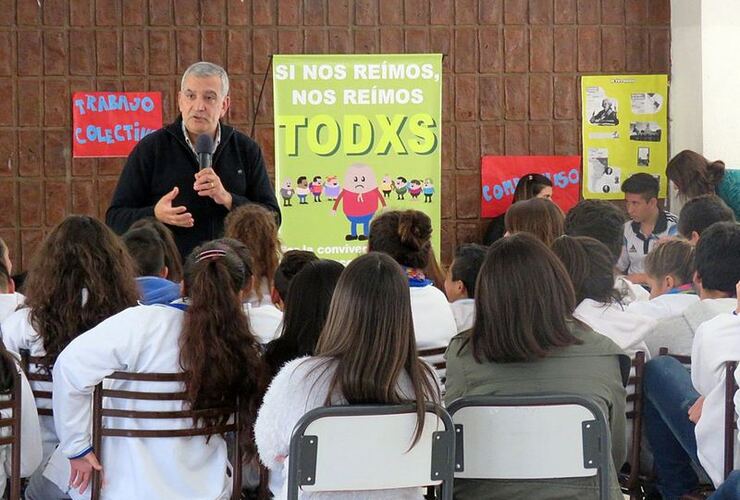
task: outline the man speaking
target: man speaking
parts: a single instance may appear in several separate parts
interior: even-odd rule
[[[220,122],[229,107],[229,81],[225,70],[219,66],[208,62],[199,62],[190,66],[183,75],[177,101],[181,115],[171,124],[142,138],[129,156],[122,172],[106,215],[106,223],[119,234],[124,233],[132,223],[141,218],[153,216],[170,227],[183,259],[200,243],[220,237],[223,231],[224,218],[231,209],[247,203],[259,203],[274,211],[279,223],[280,217],[279,207],[266,171],[262,154],[258,144],[247,136]]]

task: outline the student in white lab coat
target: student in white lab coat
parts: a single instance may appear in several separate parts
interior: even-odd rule
[[[326,324],[320,336],[315,355],[294,360],[286,364],[273,380],[260,409],[255,428],[255,436],[261,461],[272,471],[288,471],[288,451],[292,432],[297,422],[306,412],[319,407],[346,404],[398,404],[411,401],[421,410],[427,401],[439,401],[439,391],[432,369],[418,358],[407,281],[402,269],[388,256],[374,251],[353,260],[343,272],[335,289]],[[417,488],[357,492],[301,493],[301,498],[422,500],[423,492]],[[277,491],[273,491],[277,500],[286,498],[286,480]],[[416,438],[421,431],[424,418],[419,413]]]
[[[26,296],[25,307],[15,312],[1,323],[2,341],[8,350],[17,353],[26,348],[32,356],[46,357],[43,364],[29,367],[31,372],[48,373],[60,353],[72,339],[110,316],[136,304],[139,294],[135,281],[134,265],[127,251],[117,236],[101,222],[89,216],[71,216],[66,218],[51,231],[37,252],[31,264],[25,287]],[[45,464],[58,442],[52,418],[42,415],[41,420]],[[44,382],[33,382],[34,389],[51,391],[51,384]],[[42,468],[31,478],[31,483],[42,480]],[[51,401],[40,399],[40,406],[50,407]]]
[[[242,404],[243,444],[248,453],[254,449],[250,430],[266,383],[266,369],[240,303],[245,283],[251,279],[251,272],[231,249],[217,241],[194,249],[185,266],[184,295],[187,299],[182,303],[132,307],[110,318],[76,339],[59,356],[54,367],[54,417],[61,444],[51,462],[60,457],[71,469],[71,475],[57,474],[54,480],[60,486],[71,483],[73,499],[79,497],[87,488],[93,468],[104,470],[105,484],[102,491],[104,499],[174,498],[225,499],[231,496],[231,483],[226,443],[222,436],[157,439],[106,439],[103,443],[103,455],[100,461],[91,445],[91,401],[93,388],[114,371],[171,373],[185,371],[190,375],[185,383],[111,382],[111,387],[122,390],[185,391],[187,401],[140,402],[136,409],[158,410],[203,409],[233,405],[239,397]],[[133,420],[126,425],[140,429],[170,425],[173,429],[193,426],[191,419],[165,421]],[[210,416],[197,424],[215,424],[218,418]]]
[[[412,312],[418,348],[447,347],[451,338],[458,332],[452,311],[444,294],[427,278],[422,270],[427,267],[430,254],[432,230],[431,220],[425,213],[415,210],[393,210],[380,213],[371,223],[367,250],[386,253],[402,266],[406,272],[410,291]]]
[[[475,299],[476,281],[488,248],[477,244],[463,244],[456,250],[455,256],[447,272],[444,284],[445,292],[455,319],[458,334],[473,327],[475,316]]]

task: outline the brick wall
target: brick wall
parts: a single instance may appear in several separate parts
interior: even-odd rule
[[[78,90],[150,90],[163,92],[166,122],[175,117],[179,76],[191,62],[204,58],[225,66],[231,77],[232,103],[228,121],[247,132],[271,53],[355,53],[444,52],[443,167],[443,257],[446,261],[456,244],[478,239],[485,222],[479,219],[479,158],[481,154],[578,154],[580,149],[578,76],[582,74],[625,72],[643,73],[668,72],[670,47],[669,0],[185,0],[4,0],[0,11],[0,236],[9,243],[17,266],[24,268],[46,232],[69,213],[85,213],[103,216],[124,160],[120,159],[71,159],[71,93]],[[256,137],[273,169],[272,92],[269,83],[258,111]]]

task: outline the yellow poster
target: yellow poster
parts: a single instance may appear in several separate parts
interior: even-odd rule
[[[665,171],[668,159],[667,136],[667,126],[668,84],[667,75],[626,75],[622,76],[583,76],[581,81],[582,99],[583,178],[582,191],[584,198],[612,199],[623,199],[621,183],[635,173],[642,172],[652,174],[660,180],[660,197],[665,197],[667,182]]]

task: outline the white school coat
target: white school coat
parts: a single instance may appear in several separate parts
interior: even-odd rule
[[[645,341],[646,336],[653,330],[657,323],[654,319],[630,312],[620,304],[614,303],[606,305],[590,299],[584,299],[577,307],[573,313],[574,317],[590,326],[594,331],[611,339],[632,358],[637,351],[644,351],[649,358]]]
[[[249,319],[250,327],[253,334],[258,342],[263,345],[268,343],[278,337],[279,332],[283,317],[283,313],[276,307],[270,303],[264,303],[259,306],[254,305],[248,302],[244,302],[243,308]]]
[[[702,466],[712,480],[715,486],[719,486],[724,480],[724,427],[725,361],[740,361],[740,317],[730,314],[720,314],[712,319],[702,323],[696,331],[692,348],[692,363],[691,376],[694,387],[705,398],[700,418],[695,428],[698,457]],[[739,464],[740,456],[737,440],[735,440],[735,464]],[[734,397],[736,408],[740,408],[740,396],[737,392]],[[735,371],[735,380],[740,382],[740,370]]]
[[[448,346],[451,338],[457,334],[457,328],[451,308],[444,294],[432,284],[421,287],[410,287],[411,308],[416,341],[418,349]]]
[[[183,311],[167,305],[142,305],[129,308],[115,315],[73,340],[59,356],[54,367],[54,418],[60,444],[44,474],[65,491],[69,478],[69,463],[66,458],[78,455],[91,447],[91,402],[93,389],[103,378],[115,371],[172,373],[182,371],[179,364],[179,341],[184,315]],[[207,443],[205,436],[160,439],[118,438],[104,438],[102,446],[102,464],[106,483],[102,491],[103,499],[170,499],[183,498],[208,500],[229,498],[232,487],[231,478],[227,476],[228,460],[226,443],[220,435],[213,435]],[[179,382],[110,381],[108,387],[119,390],[173,392],[184,391],[184,385]],[[192,427],[192,419],[154,420],[112,419],[115,426],[142,429],[183,428]],[[115,400],[115,406],[109,401],[105,403],[107,407],[162,411],[187,409],[182,401],[136,401]],[[73,499],[82,497],[75,491],[69,491]]]
[[[17,293],[0,293],[0,322],[4,321],[8,317],[19,307],[23,305],[25,299],[24,295]]]
[[[475,300],[471,298],[464,298],[450,303],[450,307],[453,313],[454,319],[456,323],[458,333],[468,330],[473,326],[475,319]]]
[[[631,303],[627,308],[627,311],[650,317],[657,320],[663,319],[680,315],[690,306],[700,301],[699,297],[694,294],[664,294],[647,301],[639,301]]]

